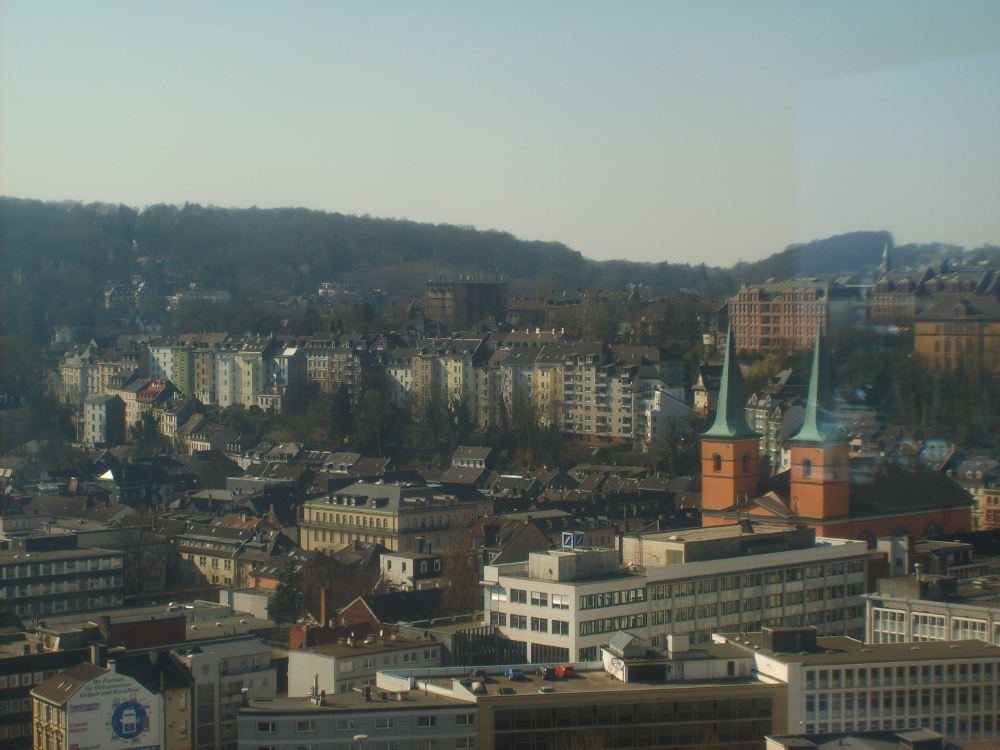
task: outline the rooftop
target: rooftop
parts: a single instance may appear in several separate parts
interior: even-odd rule
[[[409,691],[407,700],[378,700],[380,690],[372,687],[372,701],[366,701],[363,695],[359,692],[330,694],[323,705],[316,705],[309,697],[276,697],[272,699],[251,699],[248,706],[239,708],[239,714],[292,714],[309,713],[314,714],[347,712],[353,716],[361,711],[378,711],[427,710],[429,705],[435,708],[469,706],[469,701],[413,690]]]
[[[843,636],[822,637],[817,639],[817,648],[808,652],[797,653],[773,652],[763,647],[763,633],[750,633],[724,637],[726,641],[739,646],[745,651],[767,655],[783,663],[798,663],[808,666],[851,664],[865,665],[875,663],[887,664],[895,662],[957,660],[984,658],[995,659],[1000,658],[1000,646],[977,640],[948,641],[913,643],[868,644]]]
[[[302,650],[333,658],[342,658],[352,656],[361,656],[423,647],[438,646],[437,642],[416,638],[400,636],[390,639],[380,639],[372,643],[368,643],[363,640],[355,640],[353,646],[334,643],[308,648]]]

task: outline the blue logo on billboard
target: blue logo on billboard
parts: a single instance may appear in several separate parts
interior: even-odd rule
[[[126,740],[133,740],[143,732],[146,725],[147,714],[143,706],[134,701],[125,701],[117,706],[112,714],[111,721],[112,730],[117,737]]]
[[[565,548],[573,549],[585,547],[584,533],[580,532],[562,532],[562,546]]]

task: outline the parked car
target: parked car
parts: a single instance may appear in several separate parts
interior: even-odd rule
[[[557,667],[556,668],[556,675],[561,678],[571,678],[577,675],[574,668],[572,665],[562,665]]]
[[[556,692],[555,688],[548,686],[543,686],[538,689],[539,693],[545,694],[554,693]]]
[[[499,688],[498,695],[516,695],[516,691],[510,687],[505,686]]]
[[[487,673],[485,669],[476,669],[469,672],[469,677],[473,679],[480,679],[485,680],[487,677]]]
[[[540,676],[545,680],[555,680],[557,677],[556,670],[551,667],[539,667],[536,671],[536,676]]]
[[[520,668],[516,668],[512,667],[505,670],[505,676],[508,680],[515,681],[519,681],[525,678],[524,672]]]

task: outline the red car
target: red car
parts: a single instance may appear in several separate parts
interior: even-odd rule
[[[557,677],[564,678],[570,678],[575,676],[575,670],[573,666],[569,665],[563,665],[556,668],[556,673]]]

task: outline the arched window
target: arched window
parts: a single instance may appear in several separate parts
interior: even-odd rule
[[[720,454],[715,453],[712,458],[713,472],[722,472],[722,458]]]
[[[806,458],[801,462],[802,470],[802,478],[808,478],[812,476],[812,471],[813,465],[810,459]]]
[[[897,537],[910,536],[909,530],[904,526],[899,526],[892,532],[892,536]]]
[[[748,454],[744,454],[742,458],[742,469],[743,473],[750,473],[750,458]]]
[[[942,537],[944,534],[943,530],[937,523],[931,523],[924,529],[924,537],[927,539],[934,539]]]

